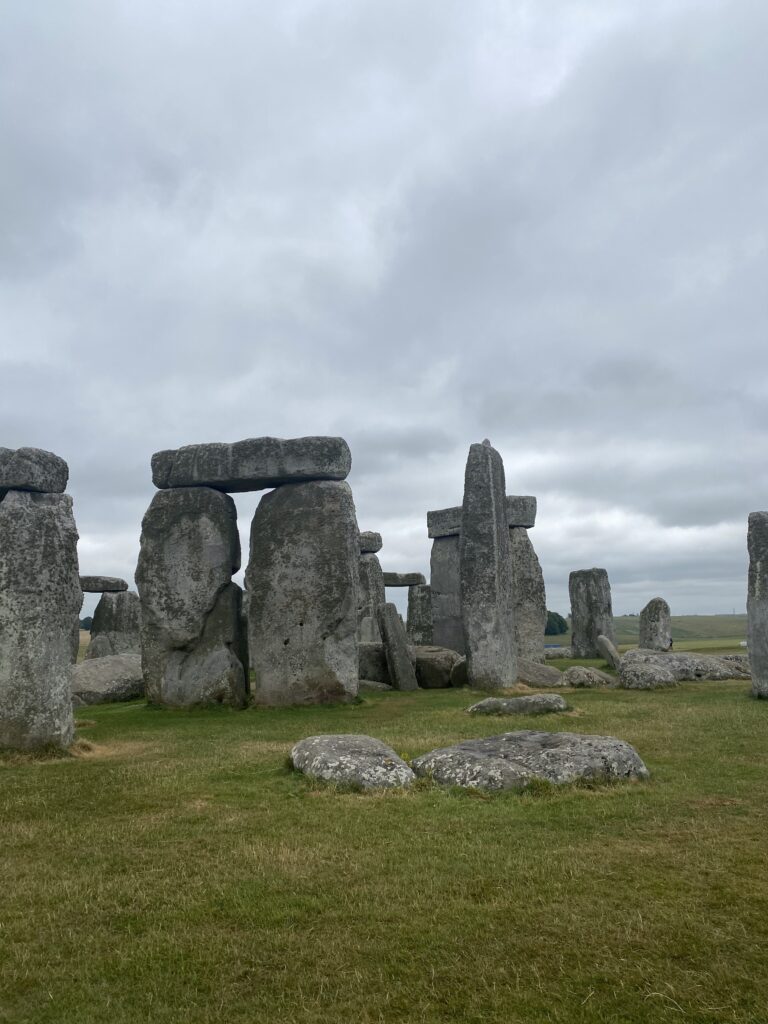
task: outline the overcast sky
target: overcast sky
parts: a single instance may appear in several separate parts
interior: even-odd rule
[[[768,141],[765,0],[418,0],[163,0],[0,0],[0,445],[51,448],[69,461],[83,572],[134,576],[142,515],[151,498],[150,456],[160,448],[265,435],[341,434],[353,449],[352,483],[361,528],[382,531],[384,569],[430,571],[425,511],[461,502],[467,446],[488,436],[504,457],[508,492],[537,494],[540,515],[531,536],[544,568],[549,607],[566,614],[569,570],[597,565],[610,573],[616,613],[635,612],[658,593],[679,613],[743,611],[746,600],[746,514],[768,507]],[[248,522],[259,495],[237,496],[246,561]]]

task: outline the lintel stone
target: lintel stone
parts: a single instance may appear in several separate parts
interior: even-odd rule
[[[461,522],[462,510],[461,506],[427,512],[428,537],[432,539],[451,536],[458,536],[461,531]],[[529,496],[507,495],[506,502],[507,526],[512,527],[532,528],[535,524],[537,508],[537,500],[535,496]]]

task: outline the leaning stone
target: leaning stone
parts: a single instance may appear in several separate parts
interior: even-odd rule
[[[379,740],[365,735],[343,734],[339,735],[321,735],[305,738],[293,747],[290,757],[294,769],[310,777],[334,783],[357,786],[365,790],[407,787],[414,781],[414,774],[407,764],[388,746]]]
[[[597,646],[597,637],[602,634],[615,643],[610,586],[606,569],[594,568],[575,571],[570,574],[569,587],[571,606],[572,646],[573,657],[582,658],[594,658],[600,656]]]
[[[389,692],[393,690],[392,686],[386,683],[374,680],[362,679],[359,680],[359,692]]]
[[[386,684],[391,684],[383,642],[362,642],[358,644],[359,676],[361,680],[377,681]]]
[[[140,654],[119,654],[101,657],[90,661],[84,661],[74,669],[71,691],[76,705],[84,705],[135,700],[144,696],[144,684]]]
[[[379,606],[385,603],[386,598],[383,574],[379,560],[376,554],[362,554],[359,559],[358,599],[358,639],[362,642],[379,642],[381,638],[378,623],[377,610]]]
[[[427,584],[410,587],[408,593],[407,626],[407,633],[409,641],[414,645],[428,646],[432,645],[433,639],[431,587]]]
[[[227,495],[204,486],[156,492],[144,518],[136,577],[141,603],[141,638],[146,697],[150,704],[169,707],[189,707],[214,703],[245,706],[247,689],[247,657],[241,631],[241,589],[230,580],[240,563],[240,545],[234,501]]]
[[[379,626],[383,641],[390,681],[395,689],[411,691],[418,688],[417,678],[409,654],[405,630],[396,607],[393,603],[386,603],[378,608]]]
[[[662,597],[655,597],[642,610],[639,617],[639,648],[660,651],[669,651],[672,645],[671,612],[668,604]]]
[[[595,642],[599,655],[605,659],[613,669],[618,670],[620,666],[621,656],[612,640],[601,634],[596,637]]]
[[[117,593],[104,593],[96,607],[90,633],[90,641],[85,657],[86,661],[108,656],[135,653],[140,656],[141,648],[141,605],[139,597],[135,592],[126,591]]]
[[[262,497],[252,520],[250,558],[245,578],[249,597],[249,645],[254,676],[253,699],[257,704],[274,705],[313,704],[353,700],[358,690],[357,607],[359,536],[352,491],[346,482],[322,481],[284,485]]]
[[[426,580],[423,574],[419,573],[406,573],[384,572],[384,583],[386,587],[412,587],[426,584]]]
[[[563,685],[576,688],[600,688],[607,687],[614,688],[618,686],[618,680],[614,677],[597,669],[580,666],[572,666],[562,673]]]
[[[414,760],[411,766],[418,777],[431,777],[436,783],[474,789],[501,790],[525,788],[536,778],[555,784],[571,783],[579,779],[606,781],[613,779],[648,779],[649,772],[635,750],[628,743],[612,737],[566,733],[539,732],[527,730],[463,742],[451,747],[435,750]]]
[[[427,512],[427,519],[428,538],[432,539],[459,535],[461,531],[462,513],[462,506]],[[535,525],[537,502],[536,498],[532,496],[505,496],[505,511],[508,527],[513,528],[519,527],[526,528],[531,528]]]
[[[768,512],[758,511],[750,514],[748,521],[748,542],[749,562],[747,607],[748,615],[747,637],[752,678],[752,695],[757,698],[768,699]]]
[[[0,499],[10,490],[46,493],[63,493],[67,485],[69,472],[67,463],[63,459],[51,452],[37,448],[23,447],[16,450],[0,447]]]
[[[375,554],[379,552],[383,545],[382,537],[380,533],[371,531],[360,532],[360,554]]]
[[[103,576],[80,576],[80,587],[84,593],[102,593],[123,592],[128,590],[128,582],[120,578]]]
[[[347,477],[351,468],[351,454],[346,441],[341,437],[320,437],[286,439],[267,437],[253,438],[233,443],[214,443],[186,446],[176,450],[161,451],[152,456],[153,483],[159,488],[204,486],[230,492],[254,491],[289,484],[320,480],[340,481]]]
[[[534,694],[512,698],[487,698],[471,706],[468,710],[469,714],[492,715],[537,715],[549,713],[563,712],[569,710],[566,702],[561,696],[552,694]]]
[[[512,565],[515,635],[518,658],[540,662],[544,661],[544,637],[547,619],[546,596],[542,569],[526,529],[516,527],[509,530]]]
[[[77,535],[70,495],[9,490],[0,501],[0,748],[31,749],[49,746],[66,747],[72,742],[74,729],[70,691],[72,671],[73,625],[83,600],[78,578]]]
[[[432,547],[430,569],[430,588],[433,632],[432,641],[435,645],[455,650],[460,654],[466,653],[461,615],[459,553],[459,534],[453,536],[434,539]]]
[[[628,689],[653,689],[674,686],[681,681],[741,679],[749,678],[749,674],[743,665],[717,657],[686,652],[653,652],[641,649],[633,649],[622,655],[619,673],[620,687]]]
[[[454,665],[463,658],[457,653],[451,650],[428,645],[414,645],[409,648],[409,653],[412,659],[419,687],[424,689],[447,688],[451,686],[451,675]]]
[[[545,648],[545,660],[567,659],[571,659],[573,656],[571,647],[565,647],[549,648]]]
[[[500,454],[488,443],[471,445],[466,466],[460,541],[460,593],[469,685],[489,690],[515,685],[517,677],[512,569],[509,533],[505,511],[505,486],[504,467]]]
[[[567,685],[563,680],[563,673],[557,668],[536,662],[532,662],[525,659],[518,659],[518,681],[534,686],[545,687],[559,687]]]

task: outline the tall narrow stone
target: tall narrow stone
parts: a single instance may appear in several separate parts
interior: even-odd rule
[[[254,675],[253,698],[256,703],[270,705],[308,704],[348,700],[356,697],[358,685],[357,632],[359,538],[352,492],[345,482],[324,481],[284,485],[263,496],[252,521],[250,559],[246,575],[248,593],[249,644]]]
[[[52,745],[65,748],[72,742],[74,730],[71,699],[73,623],[83,600],[78,577],[77,534],[70,496],[59,493],[37,493],[8,490],[0,500],[0,748],[31,749]]]
[[[572,571],[569,578],[569,591],[571,603],[572,653],[574,658],[592,658],[601,657],[597,644],[597,637],[602,634],[615,644],[610,584],[606,570],[601,568]]]
[[[90,634],[90,640],[85,659],[134,653],[139,654],[141,650],[140,628],[141,624],[141,603],[137,593],[130,591],[104,592],[95,609]]]
[[[547,616],[545,587],[542,569],[527,530],[520,527],[510,528],[515,626],[515,634],[518,658],[541,663],[545,660],[544,638]]]
[[[386,602],[384,581],[382,569],[377,555],[373,553],[361,554],[359,561],[358,614],[358,638],[360,642],[380,642],[381,638],[378,622],[378,608]]]
[[[750,514],[748,521],[748,541],[749,563],[747,608],[748,614],[748,646],[752,680],[752,695],[758,698],[768,699],[768,511],[758,511]]]
[[[639,648],[661,651],[668,651],[672,645],[671,614],[669,605],[662,597],[652,598],[642,610],[639,617]]]
[[[422,646],[431,646],[433,641],[431,589],[428,583],[410,587],[408,593],[407,626],[407,635],[410,643]]]
[[[406,633],[397,609],[393,603],[386,603],[378,608],[379,625],[382,637],[389,676],[392,686],[398,690],[417,690],[418,686],[415,670],[408,651]]]
[[[160,706],[183,707],[219,703],[240,707],[246,703],[247,677],[240,623],[241,590],[230,578],[240,565],[240,548],[234,501],[227,495],[204,486],[166,490],[156,493],[144,518],[136,577],[141,603],[142,660],[147,701]]]
[[[433,540],[430,565],[430,588],[433,630],[433,643],[437,646],[454,650],[461,654],[466,652],[461,612],[459,557],[459,534],[451,536],[440,537]]]
[[[504,469],[501,455],[487,442],[471,445],[466,467],[460,541],[460,584],[461,610],[466,648],[468,682],[470,686],[493,689],[515,685],[517,677],[511,549],[506,511]]]

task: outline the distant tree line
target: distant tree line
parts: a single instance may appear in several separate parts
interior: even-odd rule
[[[569,629],[568,623],[564,617],[557,613],[547,610],[547,621],[545,629],[545,635],[562,635],[567,633]]]
[[[79,627],[81,630],[90,631],[92,627],[93,618],[91,616],[87,616],[81,619],[80,618]]]

